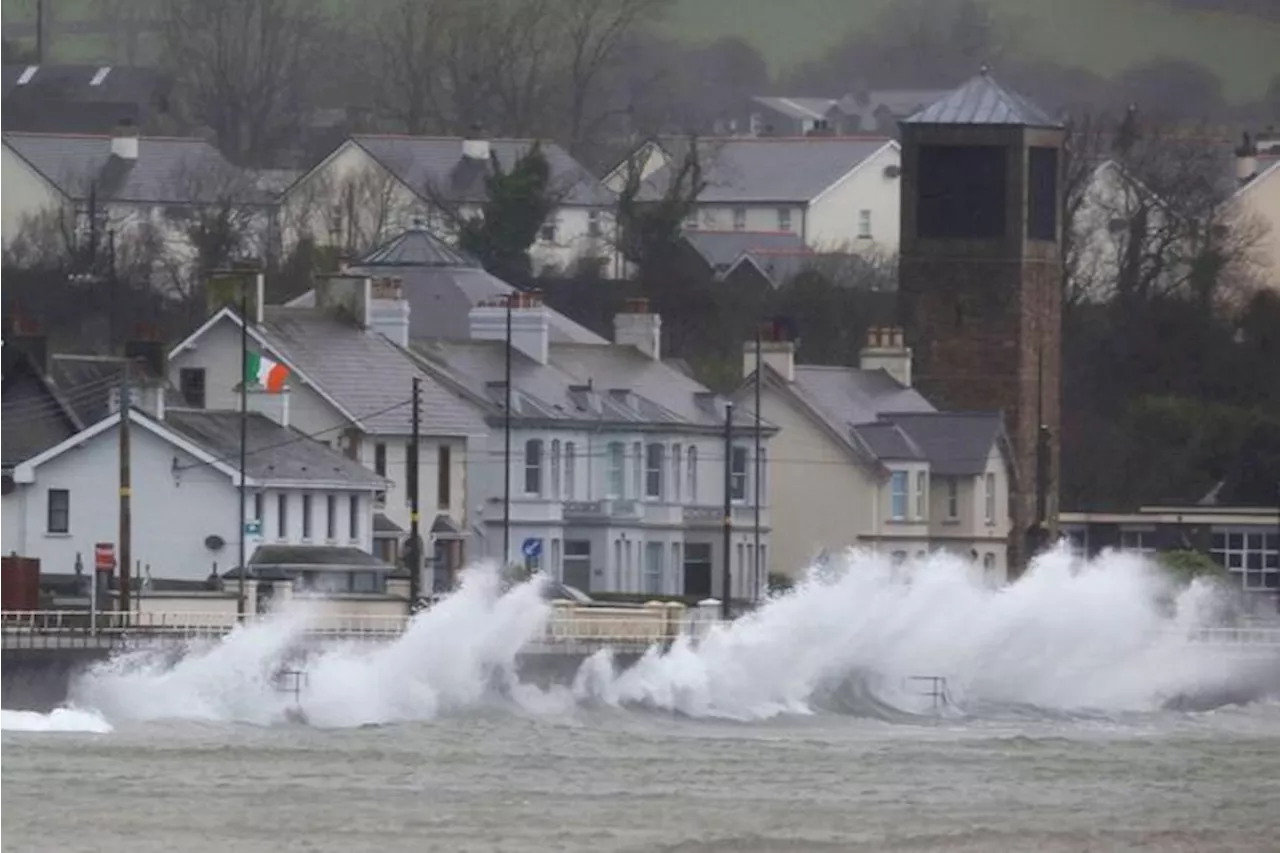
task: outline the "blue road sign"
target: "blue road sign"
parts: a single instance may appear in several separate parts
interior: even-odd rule
[[[530,559],[539,557],[542,552],[542,540],[535,538],[526,538],[522,544],[522,552],[525,557]]]
[[[244,523],[244,530],[245,534],[251,536],[260,535],[262,530],[262,525],[260,520],[251,520]]]

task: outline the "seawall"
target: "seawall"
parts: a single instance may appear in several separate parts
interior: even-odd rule
[[[75,676],[94,663],[108,659],[112,651],[108,648],[8,648],[3,650],[3,664],[0,668],[0,706],[8,710],[50,711],[67,701],[71,684]],[[517,676],[523,681],[545,687],[556,684],[570,685],[581,666],[589,656],[589,652],[566,652],[536,651],[518,655],[516,661]],[[637,652],[615,653],[615,664],[620,668],[628,667],[641,657]]]

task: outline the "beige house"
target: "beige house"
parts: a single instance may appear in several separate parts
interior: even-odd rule
[[[1236,193],[1235,199],[1243,215],[1265,226],[1265,232],[1261,235],[1257,249],[1258,260],[1263,266],[1262,275],[1272,288],[1280,290],[1280,145],[1276,145],[1276,154],[1252,158],[1252,174]]]
[[[903,559],[942,549],[973,559],[975,574],[995,585],[1007,579],[1006,543],[1010,528],[1008,506],[1012,456],[999,414],[986,412],[940,413],[911,386],[911,354],[903,345],[901,329],[872,330],[872,345],[863,350],[860,368],[796,364],[794,342],[774,340],[762,344],[761,419],[780,430],[770,445],[767,473],[775,568],[796,575],[834,551],[853,546],[870,548]],[[755,411],[755,347],[751,343],[744,349],[744,382],[734,398],[745,411]]]

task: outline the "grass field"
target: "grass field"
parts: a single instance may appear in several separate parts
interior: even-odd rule
[[[1020,26],[1023,53],[1086,68],[1109,77],[1133,65],[1163,56],[1190,59],[1212,70],[1222,79],[1226,97],[1237,102],[1261,97],[1273,76],[1280,73],[1280,26],[1229,14],[1172,12],[1163,0],[988,0],[999,14]],[[729,35],[738,36],[757,46],[776,72],[817,56],[851,30],[867,29],[891,0],[676,0],[665,28],[671,35],[697,43]],[[54,56],[65,61],[97,61],[109,39],[87,35],[65,35],[55,40]],[[59,22],[75,22],[102,18],[105,4],[89,0],[45,0]],[[34,21],[35,0],[4,0],[3,21]],[[337,7],[351,0],[322,0]]]

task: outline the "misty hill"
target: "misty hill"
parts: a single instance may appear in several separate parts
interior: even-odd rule
[[[1260,98],[1280,69],[1276,45],[1280,43],[1280,4],[1272,0],[987,0],[1000,25],[1010,31],[1014,57],[1047,60],[1068,66],[1078,66],[1110,78],[1132,67],[1160,59],[1182,59],[1204,66],[1222,79],[1224,97],[1236,102]],[[724,37],[739,37],[758,49],[777,74],[818,58],[852,33],[871,32],[893,0],[733,0],[731,13],[723,0],[675,0],[666,26],[671,35],[690,41],[709,41]],[[898,0],[899,7],[919,7],[924,0]]]

